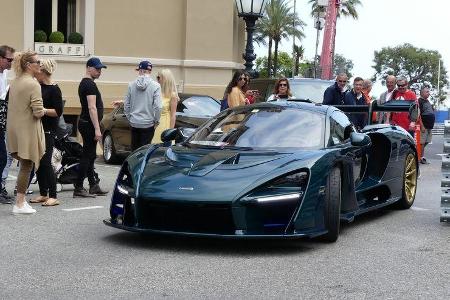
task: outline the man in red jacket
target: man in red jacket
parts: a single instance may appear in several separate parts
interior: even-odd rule
[[[405,77],[401,77],[397,79],[397,90],[394,90],[392,97],[393,100],[417,101],[417,97],[415,93],[408,88],[408,82]],[[397,113],[391,113],[391,119],[390,123],[393,125],[397,125],[403,128],[409,132],[413,137],[414,135],[415,123],[409,120],[409,114],[406,112]]]

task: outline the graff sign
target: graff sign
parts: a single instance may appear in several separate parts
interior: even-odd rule
[[[52,43],[35,43],[35,50],[38,54],[45,55],[52,55],[73,56],[85,56],[85,46],[82,44],[72,44]]]

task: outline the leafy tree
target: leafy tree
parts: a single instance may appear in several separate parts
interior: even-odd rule
[[[429,50],[421,48],[417,48],[410,44],[405,44],[397,47],[386,47],[374,52],[374,66],[375,72],[374,79],[381,79],[384,85],[384,80],[387,75],[403,76],[407,78],[411,88],[418,90],[424,85],[429,86],[434,97],[440,102],[445,99],[445,92],[443,88],[437,96],[437,84],[439,80],[440,88],[448,85],[447,72],[442,62],[442,56],[437,50]],[[441,63],[440,75],[438,79],[438,70],[439,60]]]
[[[337,18],[340,18],[342,16],[347,17],[349,16],[356,20],[359,17],[356,8],[357,6],[361,6],[362,4],[360,0],[341,0],[339,8],[337,12]],[[311,7],[312,9],[311,14],[313,17],[317,15],[318,12],[322,12],[326,10],[326,7],[321,7],[317,6],[317,0],[310,0],[307,2],[311,3]]]
[[[292,77],[292,68],[293,60],[291,56],[286,52],[280,52],[279,55],[279,63],[277,66],[278,70],[271,70],[273,74],[277,73],[279,78],[280,77]],[[256,69],[259,73],[260,78],[266,78],[270,77],[268,71],[268,58],[269,57],[265,56],[256,59]]]
[[[339,54],[335,54],[334,57],[333,70],[334,76],[336,76],[341,73],[346,73],[348,78],[350,78],[353,76],[351,72],[354,66],[353,62],[349,59],[346,59],[343,55]]]
[[[265,13],[262,19],[258,21],[255,33],[255,41],[264,45],[267,44],[265,40],[268,39],[268,57],[267,71],[269,75],[271,70],[274,70],[274,76],[276,76],[276,72],[278,69],[278,47],[282,40],[290,37],[294,37],[301,39],[304,37],[303,28],[305,24],[298,16],[291,11],[292,8],[288,6],[286,0],[271,0],[266,5]],[[272,62],[272,46],[275,48],[273,53],[273,65]]]

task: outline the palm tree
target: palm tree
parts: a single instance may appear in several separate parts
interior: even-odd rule
[[[299,69],[300,59],[302,59],[304,54],[304,50],[305,50],[303,46],[294,45],[295,60],[294,65],[295,66],[294,71],[295,69],[295,74],[297,74],[299,73]],[[294,73],[293,76],[291,77],[294,77]]]
[[[357,18],[358,20],[358,14],[356,10],[356,6],[361,6],[362,4],[360,0],[341,0],[339,8],[337,12],[337,18],[340,18],[342,16],[347,17],[349,16],[356,20]],[[313,17],[317,15],[318,12],[322,12],[327,8],[325,7],[318,7],[317,4],[317,0],[309,0],[308,2],[312,4],[311,6],[312,10],[311,14]]]
[[[301,39],[304,37],[303,28],[305,24],[302,20],[299,19],[298,15],[291,12],[291,7],[288,7],[286,0],[272,0],[266,4],[265,14],[258,24],[256,31],[256,41],[260,43],[267,38],[268,40],[268,75],[272,74],[271,70],[273,69],[273,76],[276,76],[278,60],[278,47],[282,39],[295,36],[296,38]],[[274,57],[273,68],[272,67],[272,46],[274,46]]]

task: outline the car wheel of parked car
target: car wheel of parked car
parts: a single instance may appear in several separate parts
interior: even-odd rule
[[[107,132],[107,133],[104,134],[103,143],[103,156],[104,160],[106,163],[110,163],[114,162],[117,158],[117,155],[115,151],[114,144],[111,134]]]
[[[325,228],[329,231],[323,236],[323,240],[327,242],[334,242],[338,239],[340,226],[340,217],[341,195],[341,172],[339,167],[333,168],[328,177],[325,192],[325,207],[324,211],[325,223]]]
[[[409,149],[405,159],[405,163],[403,179],[402,198],[398,202],[399,208],[406,209],[410,208],[414,202],[416,193],[418,172],[417,167],[417,163],[415,154],[413,150]]]

